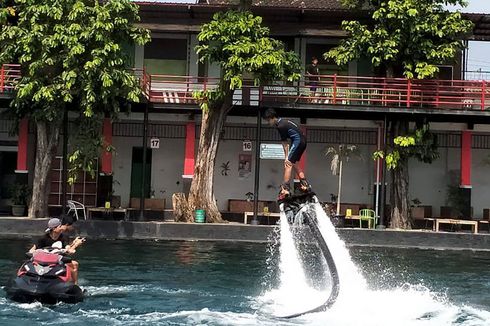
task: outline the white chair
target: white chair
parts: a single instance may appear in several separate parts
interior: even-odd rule
[[[77,220],[79,220],[82,216],[84,220],[86,220],[86,216],[85,207],[82,203],[75,201],[71,200],[67,200],[67,201],[69,208],[69,212],[68,210],[67,214],[73,213]],[[79,216],[78,211],[82,211],[84,213]]]

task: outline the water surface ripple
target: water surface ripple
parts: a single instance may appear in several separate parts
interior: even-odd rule
[[[363,307],[353,304],[349,311],[346,307],[293,320],[279,320],[261,311],[259,298],[274,285],[275,277],[266,277],[271,265],[277,264],[277,254],[271,258],[266,244],[211,242],[97,241],[88,241],[76,256],[81,265],[81,285],[89,291],[85,302],[76,305],[60,304],[53,306],[43,306],[39,304],[18,304],[6,300],[4,291],[0,289],[0,325],[126,325],[357,325],[490,325],[490,278],[488,273],[490,254],[465,251],[440,251],[405,249],[351,248],[350,253],[367,281],[369,289]],[[0,284],[4,285],[24,259],[24,253],[29,246],[29,240],[6,241],[0,239]]]

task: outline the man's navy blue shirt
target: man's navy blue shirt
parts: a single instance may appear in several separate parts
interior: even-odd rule
[[[280,118],[277,122],[276,126],[279,132],[281,139],[281,141],[286,141],[287,139],[291,139],[292,144],[298,144],[302,142],[305,142],[305,138],[303,134],[297,125],[293,122],[292,121]]]

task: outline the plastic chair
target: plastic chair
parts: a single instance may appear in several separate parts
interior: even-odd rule
[[[375,211],[374,211],[370,209],[363,209],[361,210],[360,211],[360,220],[359,218],[360,224],[360,228],[362,228],[362,223],[363,221],[367,221],[368,223],[368,229],[375,228],[377,223],[377,219],[375,215]],[[371,228],[371,222],[373,222],[373,226]]]
[[[81,215],[85,221],[86,219],[85,207],[82,203],[75,201],[71,200],[67,200],[69,211],[68,210],[67,214],[73,213],[77,220],[81,219],[80,218],[78,212],[78,211],[82,211],[83,212],[83,216],[81,213]]]

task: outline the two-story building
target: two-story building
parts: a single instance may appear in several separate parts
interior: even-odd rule
[[[441,157],[431,165],[410,161],[410,194],[424,205],[433,206],[432,216],[441,216],[440,207],[448,205],[447,194],[449,185],[472,187],[472,203],[475,217],[481,217],[488,205],[486,195],[490,186],[489,166],[485,163],[490,149],[490,83],[483,81],[461,81],[464,71],[464,54],[453,63],[443,66],[437,79],[428,81],[391,80],[377,77],[368,60],[362,59],[341,68],[323,58],[323,54],[336,45],[346,35],[340,28],[342,20],[357,19],[368,21],[367,12],[346,10],[335,0],[296,1],[292,0],[266,0],[254,2],[253,11],[264,18],[264,24],[270,27],[272,36],[284,42],[287,48],[297,52],[306,68],[314,56],[320,59],[321,82],[316,93],[312,94],[305,80],[292,84],[279,81],[260,88],[249,85],[234,94],[234,105],[223,133],[216,164],[215,190],[220,210],[228,211],[230,199],[245,200],[254,189],[257,111],[266,107],[274,107],[281,115],[295,119],[307,133],[309,145],[303,164],[314,188],[322,200],[328,201],[337,190],[337,177],[330,172],[330,162],[325,156],[326,148],[340,144],[355,144],[361,149],[363,160],[351,160],[345,168],[343,202],[375,207],[376,186],[381,180],[380,165],[372,159],[372,153],[383,146],[385,119],[401,118],[410,120],[427,119],[438,136]],[[170,200],[173,193],[183,191],[193,172],[193,162],[199,134],[200,111],[192,96],[192,91],[215,85],[220,72],[217,65],[200,64],[194,50],[201,25],[210,20],[214,13],[229,7],[226,0],[209,0],[191,4],[154,2],[150,1],[140,2],[141,25],[151,30],[152,42],[143,47],[133,46],[131,59],[142,81],[149,112],[147,147],[156,147],[149,150],[146,163],[146,196]],[[131,198],[141,197],[144,105],[133,106],[132,112],[113,124],[106,123],[104,131],[117,150],[110,160],[102,160],[98,179],[81,181],[71,189],[69,196],[90,206],[102,206],[111,185],[115,195],[120,196],[123,208],[131,205]],[[0,184],[13,178],[15,153],[19,148],[17,170],[32,171],[33,136],[25,125],[21,129],[20,138],[8,136],[9,121],[0,120],[0,163]],[[274,159],[261,159],[259,200],[275,201],[282,176],[282,162]],[[471,13],[468,17],[476,23],[473,39],[486,40],[490,38],[488,23],[490,16]],[[53,172],[51,205],[60,205],[60,163],[56,160]],[[278,132],[263,125],[260,143],[278,143]],[[10,90],[5,90],[2,96],[8,98]]]

